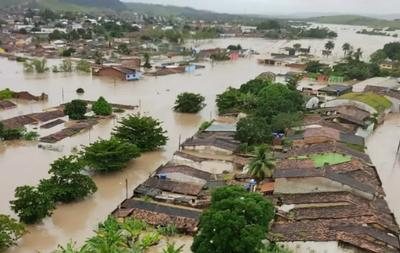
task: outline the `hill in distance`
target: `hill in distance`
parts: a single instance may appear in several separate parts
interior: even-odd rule
[[[374,18],[362,16],[354,15],[336,15],[332,16],[324,16],[316,17],[305,19],[305,21],[318,22],[316,23],[335,24],[353,25],[362,26],[366,26],[378,28],[382,28],[387,27],[391,28],[400,29],[400,21],[398,20],[390,20]]]

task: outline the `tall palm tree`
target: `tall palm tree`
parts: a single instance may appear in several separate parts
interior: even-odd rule
[[[348,54],[351,50],[352,46],[348,43],[347,42],[342,45],[342,49],[344,52],[345,57],[347,54],[348,56]]]
[[[360,49],[362,48],[358,48],[356,51],[356,52],[353,53],[353,55],[356,61],[359,61],[363,54],[362,50]]]
[[[268,177],[272,177],[274,168],[275,166],[273,162],[271,162],[271,158],[268,153],[268,149],[266,145],[261,145],[255,149],[255,156],[251,161],[249,165],[249,174],[255,179],[259,182]]]

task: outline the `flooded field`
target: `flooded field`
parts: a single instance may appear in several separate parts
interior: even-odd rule
[[[194,134],[200,124],[216,116],[215,97],[229,86],[236,87],[263,72],[270,71],[284,74],[291,69],[257,65],[256,56],[231,62],[213,64],[205,63],[206,68],[191,74],[180,74],[161,77],[147,77],[137,82],[121,82],[108,79],[102,79],[80,74],[54,74],[50,73],[42,75],[23,74],[22,64],[0,58],[0,89],[9,88],[16,91],[26,90],[36,95],[44,92],[49,95],[49,101],[43,102],[18,104],[17,108],[0,112],[0,120],[14,116],[43,110],[77,98],[94,100],[103,95],[109,102],[134,105],[141,105],[139,111],[144,114],[160,119],[168,132],[169,140],[163,151],[144,154],[137,160],[131,162],[125,170],[109,175],[94,176],[98,191],[93,197],[78,203],[59,205],[52,216],[48,218],[41,224],[29,227],[29,233],[24,236],[18,247],[10,249],[7,253],[48,252],[56,248],[58,244],[64,244],[70,240],[81,242],[91,235],[97,224],[103,220],[125,197],[125,179],[128,179],[130,192],[161,164],[171,158],[178,145],[179,136],[184,139]],[[95,141],[99,137],[107,139],[117,120],[109,120],[96,125],[92,130],[64,140],[57,144],[62,148],[62,152],[37,149],[37,143],[21,142],[0,146],[0,168],[2,175],[0,179],[0,213],[13,214],[9,207],[9,200],[13,199],[14,189],[18,186],[28,184],[37,184],[39,180],[46,177],[50,163],[61,156],[70,154],[72,148]],[[368,148],[372,159],[380,170],[382,165],[381,177],[387,193],[390,206],[399,214],[400,202],[395,196],[395,175],[399,179],[400,173],[394,174],[390,170],[393,159],[384,160],[386,153],[392,150],[380,148],[383,142],[396,150],[400,136],[400,131],[397,139],[392,137],[395,127],[390,127],[384,124],[370,140]],[[341,57],[341,44],[348,42],[364,50],[365,57],[388,42],[396,39],[388,37],[376,36],[357,35],[350,27],[333,26],[339,32],[335,57]],[[225,47],[231,44],[240,44],[245,48],[253,48],[262,54],[275,51],[294,42],[257,39],[219,39],[198,43],[201,48]],[[172,109],[177,94],[185,91],[200,93],[206,97],[207,106],[197,115],[175,114]],[[302,40],[303,47],[310,46],[319,52],[326,40]],[[185,237],[176,239],[186,245],[185,251],[189,253],[190,239]],[[86,93],[79,97],[75,92],[76,88],[83,88]],[[400,126],[400,118],[395,123]],[[390,130],[382,130],[387,126]]]

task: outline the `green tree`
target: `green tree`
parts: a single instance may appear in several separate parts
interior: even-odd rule
[[[261,145],[255,148],[254,157],[251,161],[249,165],[249,169],[248,173],[255,179],[259,182],[265,179],[265,178],[269,178],[272,177],[274,168],[275,167],[273,162],[268,153],[268,149],[266,145]]]
[[[246,143],[250,145],[265,143],[270,143],[272,140],[272,134],[271,127],[265,119],[260,117],[249,116],[245,118],[240,119],[237,125],[237,129],[236,133],[235,138],[243,143]]]
[[[258,96],[258,98],[255,112],[257,116],[266,118],[269,123],[274,115],[284,112],[295,112],[302,111],[304,102],[302,95],[296,90],[292,90],[285,86],[278,84],[272,84],[263,89]]]
[[[312,73],[318,73],[322,72],[325,66],[325,65],[321,63],[318,61],[311,61],[307,62],[305,71]]]
[[[221,94],[217,95],[216,103],[218,108],[219,113],[222,114],[230,113],[239,112],[241,107],[242,101],[242,93],[237,89],[230,87],[227,90]]]
[[[84,151],[81,158],[83,162],[96,171],[101,172],[108,172],[115,171],[123,169],[127,165],[129,161],[140,156],[140,151],[136,145],[128,143],[128,142],[114,138],[109,139],[111,140],[100,140],[84,148]]]
[[[293,48],[294,48],[296,52],[300,50],[299,49],[303,46],[299,43],[295,43],[293,46]]]
[[[271,202],[258,193],[247,192],[243,187],[237,186],[227,186],[215,190],[212,194],[211,206],[201,214],[199,225],[199,230],[195,237],[191,248],[194,253],[218,253],[222,252],[237,253],[257,253],[264,247],[262,242],[266,237],[268,227],[275,214],[274,207]]]
[[[347,54],[348,56],[348,54],[351,50],[352,46],[348,43],[347,42],[342,45],[342,49],[344,52],[345,57]]]
[[[356,61],[360,61],[361,57],[362,57],[363,53],[361,48],[358,48],[353,54],[353,56],[355,60]]]
[[[93,111],[96,115],[107,116],[112,114],[112,107],[102,96],[93,104],[92,109]]]
[[[392,42],[384,45],[383,49],[389,59],[394,60],[392,61],[400,60],[400,42]]]
[[[325,49],[329,51],[333,50],[335,47],[335,43],[332,41],[328,41],[325,45]]]
[[[148,151],[152,151],[160,147],[165,145],[168,139],[165,132],[161,126],[161,122],[150,117],[143,116],[137,115],[130,115],[124,118],[120,121],[118,126],[114,129],[113,135],[121,140],[125,140],[132,144],[136,145],[140,150],[144,152]]]
[[[119,53],[124,55],[128,55],[130,54],[132,50],[129,48],[127,44],[119,44],[118,47],[118,51]]]
[[[97,50],[97,52],[96,50],[93,56],[93,60],[94,59],[96,64],[101,65],[102,65],[104,60],[104,56],[102,52]]]
[[[260,93],[259,92],[272,83],[273,82],[269,79],[265,80],[266,79],[257,78],[252,80],[251,80],[241,85],[239,90],[243,93],[248,93],[256,95]]]
[[[62,72],[72,72],[73,70],[72,61],[68,59],[64,59],[59,67],[59,70]]]
[[[91,71],[91,66],[90,62],[87,61],[82,59],[82,60],[79,61],[76,66],[76,70],[77,70],[81,72],[90,73]]]
[[[58,201],[66,203],[82,199],[89,195],[90,195],[97,191],[97,187],[91,177],[80,173],[84,170],[84,165],[78,161],[77,157],[73,156],[63,157],[57,160],[51,164],[51,169],[49,169],[50,179],[41,180],[39,187],[38,187],[40,191],[49,193],[54,201]]]
[[[75,120],[80,120],[85,118],[85,115],[87,111],[87,103],[81,100],[72,100],[71,102],[66,104],[64,109],[64,113],[69,116],[70,119]]]
[[[175,103],[174,110],[178,112],[187,113],[196,113],[203,109],[205,106],[205,102],[204,104],[205,98],[200,94],[191,93],[187,92],[185,92],[178,95],[176,100]]]
[[[287,129],[295,127],[300,125],[302,121],[304,115],[300,112],[293,112],[289,113],[280,113],[272,117],[272,130],[275,132],[279,132],[283,133]]]
[[[22,237],[22,235],[26,232],[25,227],[24,225],[18,222],[14,219],[6,215],[1,215],[0,213],[0,252],[4,251],[8,248],[15,245],[18,239]]]
[[[380,64],[385,61],[388,57],[386,53],[383,49],[380,49],[376,51],[370,56],[370,60],[372,63],[379,64]]]
[[[151,69],[152,67],[152,66],[150,62],[150,55],[147,53],[145,53],[144,56],[145,62],[143,66],[144,68]]]
[[[33,59],[32,61],[32,65],[33,65],[36,72],[39,73],[44,73],[48,71],[50,69],[47,66],[47,60],[43,58],[43,59],[39,60],[41,59]]]
[[[27,224],[32,224],[40,221],[47,216],[50,216],[55,207],[54,202],[49,194],[45,192],[39,191],[38,188],[30,186],[22,186],[16,188],[15,193],[15,199],[10,202],[11,208],[19,217],[21,221]]]

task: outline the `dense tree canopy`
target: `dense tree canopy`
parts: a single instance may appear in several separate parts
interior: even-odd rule
[[[70,119],[75,120],[80,120],[85,118],[85,115],[87,111],[87,103],[81,100],[72,100],[71,102],[66,104],[64,109],[64,113],[69,116]]]
[[[81,172],[84,168],[84,165],[74,156],[70,156],[68,157],[63,157],[53,162],[49,171],[51,177],[48,179],[41,180],[39,187],[40,191],[48,193],[52,196],[52,199],[56,202],[60,201],[66,203],[82,199],[98,190],[93,180],[89,176],[81,174]]]
[[[16,244],[16,242],[25,232],[25,226],[14,219],[6,215],[1,215],[0,213],[0,252],[2,252],[8,248]]]
[[[96,171],[101,172],[108,172],[120,170],[126,166],[128,162],[132,159],[140,156],[140,151],[136,145],[128,143],[128,142],[114,138],[109,139],[111,140],[100,140],[84,148],[84,153],[83,151],[82,158],[83,162]]]
[[[237,125],[237,129],[235,137],[238,140],[243,143],[246,143],[250,145],[266,143],[270,143],[272,140],[272,132],[271,127],[268,123],[266,119],[261,117],[250,116],[245,118],[240,119]]]
[[[124,118],[120,121],[118,126],[114,129],[113,135],[118,138],[126,141],[137,146],[141,151],[152,151],[160,147],[165,145],[168,139],[165,132],[161,126],[161,122],[150,117],[137,115],[131,115]]]
[[[257,103],[257,107],[255,112],[257,116],[264,117],[271,123],[272,117],[282,112],[287,112],[285,113],[302,111],[304,102],[302,95],[298,91],[289,89],[285,86],[280,84],[272,84],[263,89],[258,95]]]
[[[96,115],[107,116],[112,114],[112,106],[106,101],[104,97],[101,96],[92,106],[92,109],[93,111]]]
[[[51,214],[55,207],[54,201],[49,193],[41,191],[38,188],[30,186],[22,186],[16,188],[15,193],[15,199],[10,202],[11,208],[19,217],[21,221],[28,224],[32,224],[38,222],[47,216],[51,215]]]
[[[258,193],[253,193],[245,191],[242,187],[236,186],[229,186],[215,190],[212,195],[212,202],[210,208],[204,211],[200,218],[199,229],[191,248],[194,253],[219,253],[223,252],[236,253],[258,253],[263,246],[262,240],[265,239],[269,224],[274,216],[274,208],[271,203]]]
[[[187,92],[185,92],[178,95],[176,100],[175,103],[174,110],[178,112],[187,113],[196,113],[203,109],[205,105],[204,100],[205,102],[205,98],[200,94],[191,93]]]

